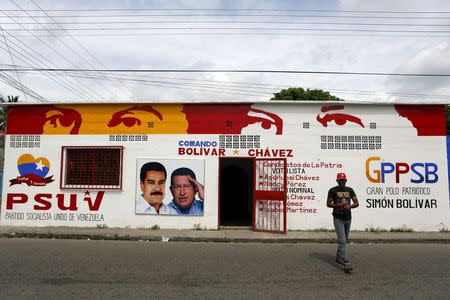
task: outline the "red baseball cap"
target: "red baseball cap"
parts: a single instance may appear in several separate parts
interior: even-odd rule
[[[337,176],[337,180],[346,180],[346,174],[344,173],[338,173]]]

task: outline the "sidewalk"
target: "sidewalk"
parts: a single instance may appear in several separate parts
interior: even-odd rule
[[[161,229],[157,230],[145,229],[107,228],[85,228],[63,227],[20,227],[4,226],[0,228],[0,238],[43,238],[109,240],[156,241],[185,242],[210,242],[275,243],[336,243],[336,236],[334,232],[322,231],[315,232],[311,231],[291,231],[286,234],[277,234],[257,232],[253,232],[250,228],[238,229],[230,228],[215,230],[177,230]],[[350,242],[357,243],[450,243],[450,232],[375,232],[353,231],[350,234]]]

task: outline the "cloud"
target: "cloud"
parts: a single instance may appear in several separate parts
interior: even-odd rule
[[[84,36],[74,37],[103,63],[103,67],[68,36],[63,39],[72,48],[69,49],[51,37],[46,39],[78,68],[87,68],[91,66],[73,53],[73,50],[97,68],[150,69],[230,69],[281,70],[343,71],[356,72],[407,72],[450,73],[448,38],[389,37],[384,34],[358,33],[367,36],[349,36],[359,32],[338,32],[325,30],[344,29],[378,29],[389,30],[393,26],[351,26],[300,24],[273,24],[268,22],[275,21],[356,22],[420,24],[426,22],[449,23],[450,20],[396,20],[287,17],[165,17],[139,18],[136,11],[134,17],[108,20],[139,21],[134,24],[82,24],[87,18],[58,18],[58,22],[67,21],[81,22],[73,25],[62,25],[68,27],[159,27],[259,27],[292,28],[295,35],[277,35],[275,30],[266,35],[223,35],[224,30],[205,30],[209,35]],[[329,90],[332,94],[348,100],[369,101],[396,101],[401,98],[390,93],[436,93],[449,94],[449,81],[445,78],[415,78],[343,75],[254,73],[172,73],[128,74],[116,74],[129,88],[125,88],[116,81],[103,81],[77,77],[74,83],[79,92],[90,95],[95,99],[113,101],[126,101],[138,99],[144,101],[268,101],[280,89],[291,86]],[[291,9],[291,12],[265,12],[265,14],[313,14],[294,10],[299,9],[420,11],[425,10],[449,11],[450,3],[446,1],[386,1],[343,0],[339,1],[202,1],[111,1],[106,3],[90,0],[66,1],[38,1],[41,8],[74,9],[116,8],[228,8],[271,9]],[[78,97],[43,75],[22,75],[23,83],[53,101],[86,101],[86,97]],[[71,65],[36,39],[19,38],[59,67],[66,67]],[[176,20],[232,21],[232,23],[179,24],[170,22]],[[10,55],[1,49],[0,64],[11,64]],[[21,94],[0,82],[0,91],[5,94]],[[167,24],[140,24],[140,20],[167,21]],[[27,9],[35,8],[31,2],[20,0],[18,4]],[[161,33],[194,32],[188,29],[157,31]],[[264,23],[238,23],[236,21],[260,21]],[[89,21],[100,21],[106,18],[89,18]],[[300,31],[306,28],[315,28],[319,31]],[[25,63],[16,58],[15,63],[21,66]],[[40,65],[35,58],[30,57],[34,65]],[[337,13],[314,13],[325,15],[336,15]],[[403,26],[407,29],[420,28]],[[250,9],[247,14],[256,13]],[[131,98],[130,88],[135,97]],[[414,97],[405,99],[421,100]],[[90,88],[85,88],[79,81]],[[98,76],[110,75],[89,74]]]
[[[425,73],[430,74],[450,74],[450,45],[446,42],[439,42],[420,51],[407,61],[397,67],[395,72],[402,73],[406,73],[421,74]],[[391,88],[398,92],[407,93],[420,93],[431,94],[448,93],[448,88],[450,84],[450,77],[402,77],[390,83]]]

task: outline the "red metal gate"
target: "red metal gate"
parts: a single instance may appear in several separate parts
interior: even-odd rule
[[[286,233],[286,196],[287,176],[286,159],[280,158],[273,158],[269,159],[255,159],[255,181],[253,205],[253,230],[258,231],[278,233]]]

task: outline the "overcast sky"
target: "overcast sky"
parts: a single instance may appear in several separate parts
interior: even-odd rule
[[[3,32],[0,38],[0,68],[11,68],[13,61],[17,67],[107,69],[187,69],[288,70],[354,72],[450,74],[450,1],[417,0],[373,1],[367,0],[325,1],[166,1],[3,0],[0,4],[0,21]],[[387,76],[260,73],[64,73],[19,72],[20,82],[35,93],[35,97],[25,97],[21,91],[11,87],[12,82],[18,80],[16,72],[2,72],[0,76],[0,94],[5,95],[19,95],[21,101],[81,102],[108,101],[180,102],[197,101],[268,101],[278,90],[292,86],[322,89],[347,100],[381,102],[393,101],[412,102],[427,101],[450,102],[450,77],[409,77]],[[117,9],[135,9],[127,11]]]

